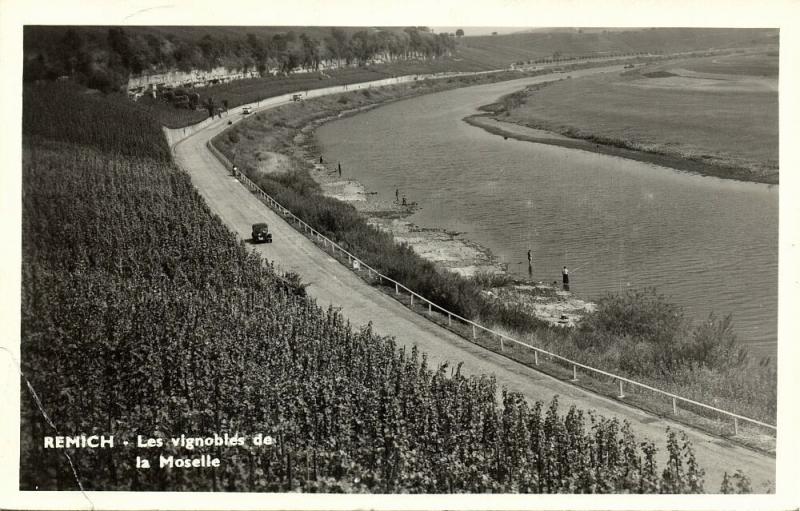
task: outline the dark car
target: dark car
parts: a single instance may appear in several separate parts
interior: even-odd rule
[[[272,235],[269,231],[268,224],[264,223],[257,223],[252,225],[252,240],[256,243],[261,242],[272,243]]]

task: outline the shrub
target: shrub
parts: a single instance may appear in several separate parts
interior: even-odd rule
[[[500,274],[491,272],[477,272],[472,278],[473,282],[485,289],[501,287],[511,284],[513,280],[509,274],[505,273]]]
[[[741,470],[736,470],[738,471],[729,477],[727,472],[725,472],[720,489],[720,493],[725,494],[738,494],[751,493],[752,491],[751,483],[748,477],[743,474]]]
[[[607,333],[617,337],[628,337],[659,345],[669,345],[683,334],[685,327],[683,314],[679,307],[669,302],[652,287],[642,290],[630,290],[621,294],[608,294],[597,302],[597,310],[586,318],[580,330],[580,335],[587,335],[591,338],[595,333]]]
[[[743,364],[747,355],[745,349],[737,344],[736,336],[733,331],[732,316],[728,315],[720,320],[712,312],[708,319],[695,327],[692,333],[691,356],[696,363],[708,367],[726,367]]]
[[[608,295],[597,302],[597,311],[586,316],[579,328],[572,335],[572,340],[579,349],[602,353],[616,352],[619,367],[625,374],[650,376],[657,373],[670,379],[677,369],[703,367],[724,370],[743,365],[747,358],[747,353],[737,342],[733,329],[731,316],[719,319],[712,313],[706,321],[692,327],[679,307],[667,301],[653,289],[630,290],[622,294]]]
[[[184,109],[191,109],[191,104],[187,96],[176,96],[173,103],[175,108]]]

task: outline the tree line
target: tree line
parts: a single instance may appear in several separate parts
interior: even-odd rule
[[[24,37],[25,60],[23,74],[24,81],[69,79],[99,90],[116,90],[126,83],[129,76],[170,71],[208,70],[221,66],[241,72],[257,71],[262,76],[275,72],[288,73],[298,69],[319,70],[325,62],[340,66],[365,65],[380,57],[385,60],[416,58],[437,58],[451,53],[455,47],[455,34],[434,34],[427,27],[346,29],[335,27],[310,31],[287,30],[270,34],[259,31],[244,32],[240,37],[211,29],[201,37],[193,39],[173,33],[166,34],[141,28],[110,27],[104,30],[93,27],[66,27],[55,37],[47,37],[54,27],[26,27]]]

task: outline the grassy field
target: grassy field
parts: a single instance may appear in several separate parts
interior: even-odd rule
[[[540,31],[501,35],[464,37],[457,48],[458,57],[478,63],[491,64],[497,67],[505,67],[511,62],[533,60],[557,56],[561,58],[578,57],[603,57],[611,55],[629,55],[637,53],[665,54],[692,51],[707,51],[713,48],[727,48],[765,44],[777,44],[777,31],[773,29],[710,29],[676,28],[641,29],[632,28],[627,30],[601,29],[578,29],[554,31]]]
[[[588,77],[577,80],[566,80],[522,94],[498,119],[552,131],[577,138],[704,162],[723,171],[728,167],[737,178],[778,183],[778,100],[777,85],[778,57],[763,52],[755,55],[739,54],[681,60],[645,66],[620,74]]]

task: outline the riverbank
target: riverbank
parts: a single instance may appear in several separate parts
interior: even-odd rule
[[[478,114],[464,118],[465,122],[493,134],[517,140],[551,145],[609,155],[671,168],[676,170],[727,179],[778,185],[778,174],[758,174],[747,168],[709,164],[702,161],[668,154],[632,149],[600,142],[591,137],[583,138],[572,137],[559,133],[514,122],[503,121],[491,114]]]
[[[374,107],[356,109],[308,122],[293,139],[292,157],[303,159],[310,170],[309,174],[320,187],[323,195],[349,204],[366,217],[368,224],[390,234],[397,243],[409,245],[420,257],[433,263],[439,268],[463,277],[480,279],[488,284],[482,294],[488,299],[509,307],[518,308],[552,326],[575,327],[585,314],[595,310],[595,304],[580,298],[554,284],[511,277],[506,263],[501,263],[491,250],[467,238],[464,233],[419,226],[405,219],[426,205],[414,202],[403,205],[398,196],[395,200],[381,198],[378,193],[366,189],[364,185],[356,180],[340,177],[337,162],[319,162],[319,149],[314,138],[314,131],[327,122],[366,111]]]
[[[554,81],[516,91],[480,108],[488,113],[467,117],[468,123],[504,137],[606,154],[668,167],[682,171],[728,179],[769,184],[779,184],[778,139],[778,58],[762,49],[745,53],[627,65],[623,72]]]

